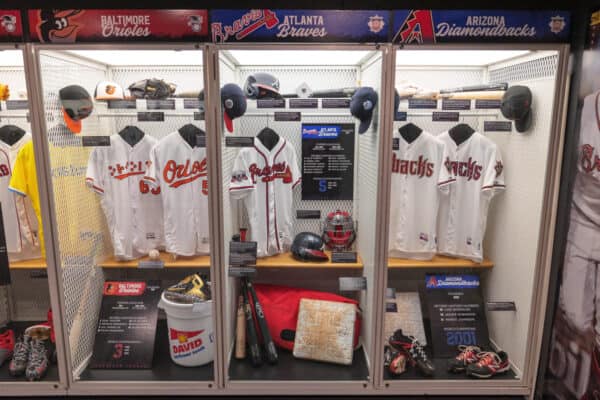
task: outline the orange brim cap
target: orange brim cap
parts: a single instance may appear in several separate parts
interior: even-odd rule
[[[73,120],[68,114],[64,108],[63,110],[63,118],[68,129],[72,132],[76,134],[80,133],[82,129],[82,125],[81,120]]]

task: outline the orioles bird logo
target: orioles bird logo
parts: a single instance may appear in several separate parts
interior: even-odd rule
[[[113,85],[106,85],[105,90],[107,94],[111,95],[115,93],[116,89],[117,88]]]
[[[40,21],[37,27],[37,32],[41,42],[44,43],[71,43],[75,42],[80,26],[73,23],[72,18],[83,12],[80,10],[71,9],[67,10],[51,9],[44,9],[39,11],[39,17]]]

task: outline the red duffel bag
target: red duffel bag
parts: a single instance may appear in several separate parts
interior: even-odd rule
[[[319,300],[332,301],[355,304],[357,307],[357,316],[355,326],[354,347],[357,347],[361,328],[361,318],[357,301],[338,295],[331,293],[305,289],[277,285],[263,284],[254,284],[255,291],[260,302],[274,343],[278,346],[293,351],[295,333],[299,309],[299,303],[302,298]]]

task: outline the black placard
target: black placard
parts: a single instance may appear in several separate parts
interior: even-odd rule
[[[318,99],[314,98],[310,98],[306,99],[289,99],[289,108],[318,108]]]
[[[11,279],[10,275],[9,262],[7,250],[5,229],[3,221],[4,221],[2,213],[2,204],[0,204],[0,286],[7,285],[11,284]]]
[[[103,296],[96,333],[91,364],[91,368],[104,369],[130,369],[151,368],[154,351],[154,345],[158,312],[157,308],[161,293],[160,281],[105,281],[103,288]]]
[[[512,122],[510,121],[484,121],[484,132],[492,131],[503,132],[511,132],[512,130]]]
[[[280,98],[282,99],[258,99],[257,102],[257,108],[285,108],[286,103],[284,98]]]
[[[398,138],[393,138],[393,144],[392,149],[395,151],[399,150],[400,146],[400,139]]]
[[[81,137],[82,141],[82,146],[85,147],[106,146],[110,146],[110,136],[109,136],[103,135],[105,136],[83,136]]]
[[[442,102],[442,109],[445,110],[470,110],[471,108],[471,100],[469,99],[443,99]]]
[[[479,275],[426,275],[425,296],[430,320],[434,357],[452,357],[456,355],[456,349],[458,345],[476,345],[486,348],[489,344],[488,330],[480,285]]]
[[[366,277],[339,277],[339,291],[359,291],[367,289],[367,282]]]
[[[349,108],[350,104],[350,98],[324,98],[321,100],[322,104],[322,108]]]
[[[432,115],[432,121],[437,122],[455,122],[459,120],[459,113],[457,112],[433,112]]]
[[[164,122],[164,112],[139,112],[138,111],[137,116],[139,122]]]
[[[407,112],[403,111],[397,111],[394,116],[394,121],[407,121]]]
[[[487,302],[486,304],[488,312],[489,311],[516,311],[516,305],[514,301],[505,301],[501,302]]]
[[[292,121],[297,122],[301,121],[301,113],[299,112],[275,112],[274,115],[274,120],[277,121]]]
[[[354,161],[355,131],[354,124],[302,124],[302,200],[353,200]]]
[[[150,99],[146,100],[147,104],[147,109],[150,110],[174,110],[175,108],[175,100],[173,99],[153,100]]]
[[[195,99],[185,98],[187,99],[183,99],[184,110],[185,109],[197,109],[201,108],[201,105],[203,105],[203,101],[202,103],[199,99]]]
[[[436,109],[437,107],[437,100],[435,99],[419,99],[409,98],[408,101],[408,108],[411,109]]]
[[[501,108],[501,100],[489,99],[476,99],[475,102],[475,108],[478,109],[497,109]]]
[[[321,219],[321,210],[296,210],[297,215],[296,218],[299,219]]]
[[[196,147],[205,148],[206,146],[206,136],[204,135],[196,135]]]
[[[225,143],[226,147],[253,147],[254,145],[254,138],[252,137],[238,136],[227,136],[225,139]]]
[[[343,251],[333,251],[331,254],[331,262],[334,263],[356,263],[357,261],[357,253],[355,252]]]
[[[257,242],[252,242],[248,241],[242,242],[231,241],[229,249],[229,266],[242,266],[255,265],[257,257]]]
[[[108,109],[136,109],[136,101],[134,100],[108,100]]]
[[[203,111],[199,112],[194,112],[193,115],[194,120],[200,121],[205,120],[205,112]]]
[[[240,278],[241,277],[252,277],[256,275],[257,271],[256,267],[250,267],[230,266],[228,269],[228,276]]]
[[[141,269],[163,269],[164,267],[164,261],[160,260],[143,260],[138,262],[138,268]]]
[[[7,110],[27,110],[29,106],[28,100],[7,100],[6,102],[6,106]]]

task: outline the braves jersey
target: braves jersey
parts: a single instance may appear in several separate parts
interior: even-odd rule
[[[108,227],[111,235],[115,256],[124,259],[132,259],[147,255],[150,250],[164,247],[163,234],[162,205],[159,188],[151,187],[142,179],[150,162],[150,150],[158,141],[147,135],[143,136],[139,142],[132,146],[116,133],[110,137],[110,146],[96,147],[90,155],[86,176],[86,184],[93,190],[101,196],[101,205],[106,217]]]
[[[8,189],[18,152],[25,144],[31,141],[31,134],[25,133],[18,141],[11,145],[0,140],[0,203],[2,207],[2,216],[6,242],[7,250],[9,254],[10,260],[14,260],[28,258],[39,254],[39,243],[37,237],[37,221],[30,200],[23,196],[17,196]],[[38,251],[37,254],[35,253],[36,247]]]
[[[578,147],[578,151],[577,170],[573,194],[573,203],[577,207],[581,214],[580,222],[594,225],[600,228],[600,91],[590,95],[585,98],[582,113],[580,135]]]
[[[150,164],[145,177],[153,189],[160,188],[163,206],[164,232],[167,252],[187,256],[209,253],[208,191],[207,165],[205,148],[197,147],[192,148],[179,132],[175,131],[159,141],[152,149],[150,153]]]
[[[251,240],[257,241],[257,257],[263,257],[285,252],[289,250],[293,237],[293,217],[292,213],[293,195],[293,190],[301,180],[296,154],[291,145],[284,139],[280,137],[278,142],[272,150],[268,150],[258,138],[254,138],[254,147],[241,149],[234,163],[229,189],[232,199],[243,199],[249,218]]]
[[[465,258],[478,262],[483,261],[483,239],[485,231],[489,202],[494,195],[505,188],[502,162],[500,153],[495,143],[478,132],[474,132],[470,138],[458,145],[454,141],[447,131],[437,137],[446,145],[449,156],[445,162],[456,180],[450,187],[449,194],[441,199],[438,235],[438,251],[443,254]]]
[[[448,156],[444,144],[430,133],[423,131],[413,142],[409,143],[396,131],[393,136],[399,144],[399,148],[393,152],[391,190],[390,215],[389,252],[390,257],[396,257],[427,260],[433,257],[437,249],[436,229],[440,195],[448,193],[449,187],[455,180],[444,163]]]

